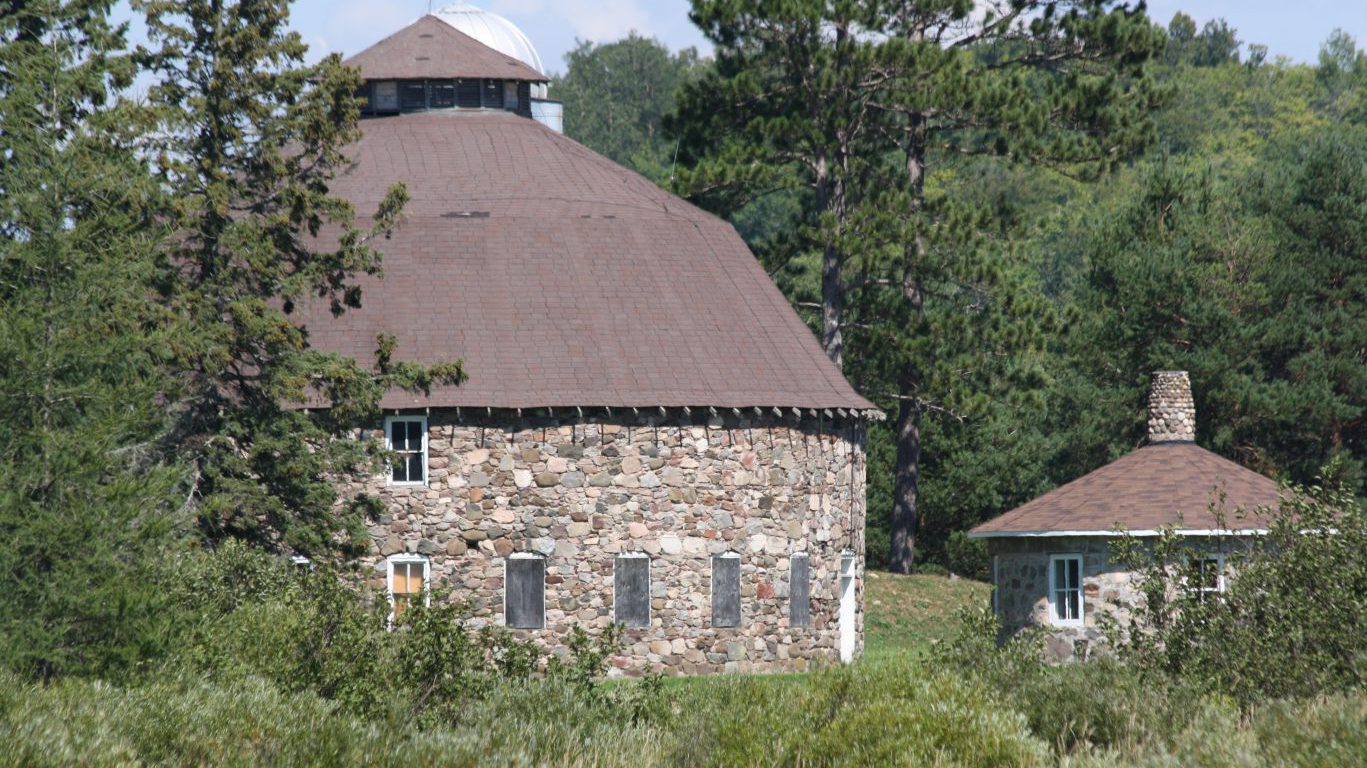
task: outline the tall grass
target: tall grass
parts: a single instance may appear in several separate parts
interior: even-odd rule
[[[632,682],[593,691],[557,680],[513,680],[465,706],[457,723],[421,727],[405,702],[381,702],[371,717],[357,717],[310,693],[288,693],[261,677],[214,682],[198,677],[171,677],[124,689],[97,681],[67,680],[45,686],[0,676],[0,766],[256,765],[491,766],[1046,766],[1288,766],[1309,768],[1360,765],[1367,754],[1367,696],[1358,691],[1319,699],[1270,702],[1245,713],[1231,698],[1185,695],[1172,689],[1146,687],[1124,668],[1099,666],[1050,669],[1025,687],[998,691],[970,675],[955,675],[918,660],[894,659],[796,677],[718,677],[665,688]]]

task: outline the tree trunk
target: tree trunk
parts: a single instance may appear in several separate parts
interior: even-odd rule
[[[904,360],[898,380],[899,403],[896,430],[896,454],[894,474],[894,503],[890,534],[889,570],[895,573],[910,573],[914,566],[914,549],[919,518],[919,467],[921,455],[922,376],[916,360]],[[921,272],[927,253],[925,237],[919,234],[906,247],[902,282],[903,298],[910,305],[911,333],[921,332],[924,307],[924,295]],[[913,214],[919,213],[924,205],[925,148],[925,120],[919,115],[912,115],[907,129],[906,164]]]
[[[823,248],[821,283],[821,303],[822,325],[821,341],[823,349],[837,367],[843,368],[843,338],[842,334],[844,287],[841,276],[842,256],[836,244],[828,239]],[[818,156],[816,164],[816,203],[819,211],[832,213],[839,219],[843,219],[845,212],[845,192],[843,182],[832,176],[829,160],[824,156]]]
[[[828,356],[838,367],[843,369],[843,340],[841,326],[843,315],[843,285],[841,279],[841,259],[839,251],[833,244],[827,243],[823,251],[822,274],[822,345]]]
[[[891,543],[889,557],[889,570],[895,573],[910,574],[914,566],[914,549],[918,519],[918,492],[921,443],[921,408],[918,400],[907,398],[900,401],[896,427],[896,446],[894,504],[891,522]],[[916,374],[910,365],[903,376],[904,380]],[[908,389],[905,380],[900,388],[904,391]]]

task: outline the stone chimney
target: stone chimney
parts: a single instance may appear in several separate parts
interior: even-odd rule
[[[1184,371],[1157,371],[1152,373],[1150,390],[1148,398],[1148,443],[1177,442],[1190,442],[1195,440],[1195,410],[1188,373]]]

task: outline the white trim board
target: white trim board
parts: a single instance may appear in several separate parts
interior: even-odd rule
[[[1069,537],[1115,537],[1124,535],[1140,537],[1152,537],[1162,535],[1163,531],[1156,529],[1141,529],[1137,530],[1039,530],[1035,531],[968,533],[970,538],[1046,538]],[[1269,529],[1174,529],[1175,534],[1186,536],[1242,536],[1267,535]]]

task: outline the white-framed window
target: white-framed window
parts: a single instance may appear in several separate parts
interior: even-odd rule
[[[507,627],[526,629],[540,629],[545,627],[545,557],[529,553],[515,553],[508,556],[505,561],[504,605],[505,623]]]
[[[1190,562],[1190,576],[1187,581],[1187,589],[1194,594],[1198,600],[1204,600],[1213,595],[1217,595],[1225,591],[1226,582],[1225,575],[1225,560],[1222,554],[1194,556]]]
[[[394,485],[425,485],[427,481],[428,451],[427,434],[427,420],[425,416],[389,416],[385,421],[386,447],[396,454],[389,475],[389,484]]]
[[[1084,622],[1084,604],[1082,588],[1082,573],[1083,559],[1081,555],[1074,554],[1050,555],[1049,568],[1049,597],[1050,617],[1053,624],[1057,626],[1082,626]]]
[[[614,559],[614,622],[630,628],[646,628],[650,626],[651,611],[650,598],[650,557],[642,552],[623,552]]]
[[[410,554],[392,555],[387,559],[388,573],[388,589],[391,612],[390,617],[391,622],[398,619],[410,605],[417,603],[427,604],[430,593],[428,588],[430,571],[430,562],[427,557]]]

